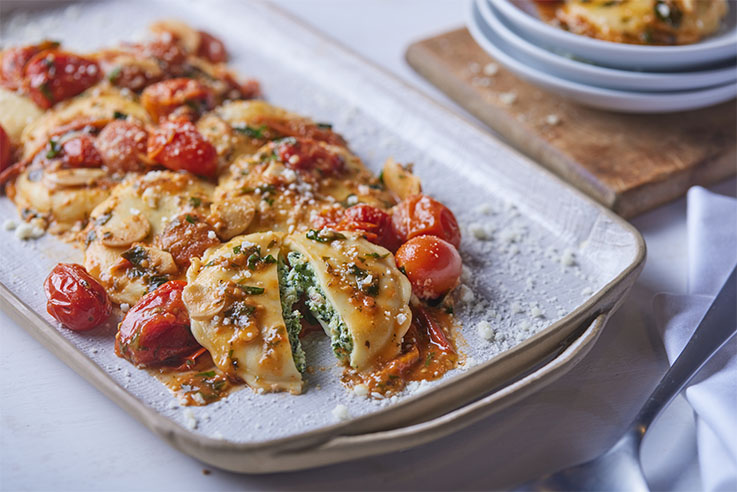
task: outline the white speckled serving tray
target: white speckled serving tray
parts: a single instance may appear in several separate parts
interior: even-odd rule
[[[267,4],[218,1],[176,3],[175,16],[222,38],[231,53],[231,65],[243,75],[260,79],[268,101],[334,125],[368,166],[377,171],[388,155],[402,162],[413,162],[427,192],[447,204],[456,213],[464,234],[461,251],[466,268],[455,311],[462,325],[459,347],[467,363],[434,383],[418,385],[391,399],[368,399],[354,395],[339,383],[341,369],[334,361],[327,339],[309,338],[304,348],[315,371],[306,375],[306,391],[303,395],[256,394],[247,388],[206,407],[182,408],[161,383],[113,354],[114,325],[81,334],[58,328],[46,313],[42,281],[58,261],[81,261],[82,252],[48,235],[33,241],[19,241],[12,231],[0,230],[0,307],[19,318],[27,329],[73,368],[173,445],[214,465],[238,471],[261,472],[310,466],[408,446],[401,433],[361,452],[320,452],[339,439],[425,423],[496,390],[513,392],[512,382],[532,378],[537,386],[577,358],[564,358],[566,347],[595,341],[605,314],[613,310],[634,281],[644,261],[644,244],[638,233],[625,222],[471,124],[450,113],[417,92]],[[2,15],[2,46],[49,38],[62,40],[69,49],[83,51],[141,37],[150,21],[171,16],[172,2],[124,2],[53,6],[32,11],[17,9]],[[0,220],[16,219],[15,207],[5,198],[0,198]],[[346,405],[351,419],[339,422],[332,411],[339,404]],[[280,453],[297,451],[302,459],[279,459]],[[488,328],[479,330],[481,320],[491,325],[491,341]],[[484,407],[500,403],[492,395]]]

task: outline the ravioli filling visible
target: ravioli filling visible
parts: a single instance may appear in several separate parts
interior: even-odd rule
[[[302,329],[301,323],[302,315],[298,310],[293,309],[294,304],[298,302],[301,294],[297,287],[294,283],[290,283],[289,279],[290,269],[280,257],[277,264],[278,269],[280,297],[282,308],[282,315],[287,329],[294,362],[297,369],[300,373],[304,373],[306,366],[306,360],[299,336]]]
[[[304,295],[306,305],[331,339],[331,345],[334,353],[342,361],[347,362],[353,349],[353,339],[347,327],[339,314],[329,301],[323,290],[317,281],[315,273],[309,262],[304,259],[303,255],[297,252],[289,252],[287,258],[290,268],[282,282],[286,289],[292,289],[296,294],[295,302]],[[286,296],[282,296],[282,301],[284,304]]]

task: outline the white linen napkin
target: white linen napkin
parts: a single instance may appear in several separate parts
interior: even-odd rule
[[[655,320],[662,334],[668,359],[672,363],[680,353],[737,261],[737,200],[710,192],[700,187],[694,187],[689,190],[687,198],[688,258],[688,295],[658,294],[654,300]],[[732,338],[701,371],[686,391],[685,396],[694,410],[696,418],[698,456],[704,491],[737,491],[737,338]]]

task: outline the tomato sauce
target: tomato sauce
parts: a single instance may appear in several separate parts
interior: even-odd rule
[[[413,309],[413,323],[404,338],[401,354],[368,373],[360,373],[346,368],[342,380],[347,387],[354,387],[360,384],[367,386],[369,395],[375,393],[385,396],[391,396],[400,392],[412,381],[430,381],[439,379],[447,372],[457,367],[459,356],[455,341],[455,336],[458,326],[452,314],[452,309],[449,305],[437,308],[423,307]],[[445,340],[438,340],[438,335],[433,335],[432,331],[440,329]],[[426,315],[435,326],[430,327],[426,321]],[[423,310],[425,315],[417,312]]]

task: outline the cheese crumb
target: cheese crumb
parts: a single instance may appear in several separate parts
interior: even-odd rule
[[[121,303],[120,306],[119,305],[121,311],[125,313],[126,312],[130,309],[130,304],[126,303]]]
[[[570,249],[566,249],[562,254],[560,259],[561,263],[565,266],[572,266],[576,264],[574,252]]]
[[[459,298],[461,302],[465,304],[469,304],[473,302],[475,298],[474,292],[469,287],[464,284],[461,284],[459,292]]]
[[[481,240],[485,240],[489,239],[489,235],[487,230],[480,224],[474,223],[468,226],[469,231],[476,239]]]
[[[369,389],[367,385],[363,384],[358,384],[353,387],[353,391],[355,395],[362,397],[367,397],[369,393]]]
[[[483,67],[483,71],[484,75],[490,76],[494,76],[498,73],[499,67],[496,63],[488,63]]]
[[[10,231],[16,229],[17,225],[18,226],[17,222],[11,219],[7,219],[3,222],[3,226],[4,230]]]
[[[18,225],[15,229],[15,234],[17,238],[21,240],[36,239],[44,235],[45,231],[41,228],[24,222]]]
[[[185,409],[184,411],[185,423],[186,427],[191,430],[193,430],[197,428],[198,423],[196,418],[192,410],[190,409]]]
[[[350,419],[350,415],[346,406],[342,404],[339,404],[332,410],[332,414],[335,419],[341,421],[346,421]]]
[[[560,122],[560,118],[558,115],[554,114],[549,114],[545,117],[545,121],[548,125],[553,126],[558,125]]]
[[[477,325],[477,329],[479,336],[489,341],[493,340],[494,336],[494,331],[491,325],[488,321],[482,320]]]
[[[517,99],[517,95],[515,92],[511,91],[510,92],[506,92],[502,93],[499,94],[499,99],[503,104],[507,105],[511,105],[515,103]]]
[[[216,239],[217,237],[216,233],[214,231],[210,230],[208,232],[208,238],[211,239]]]

